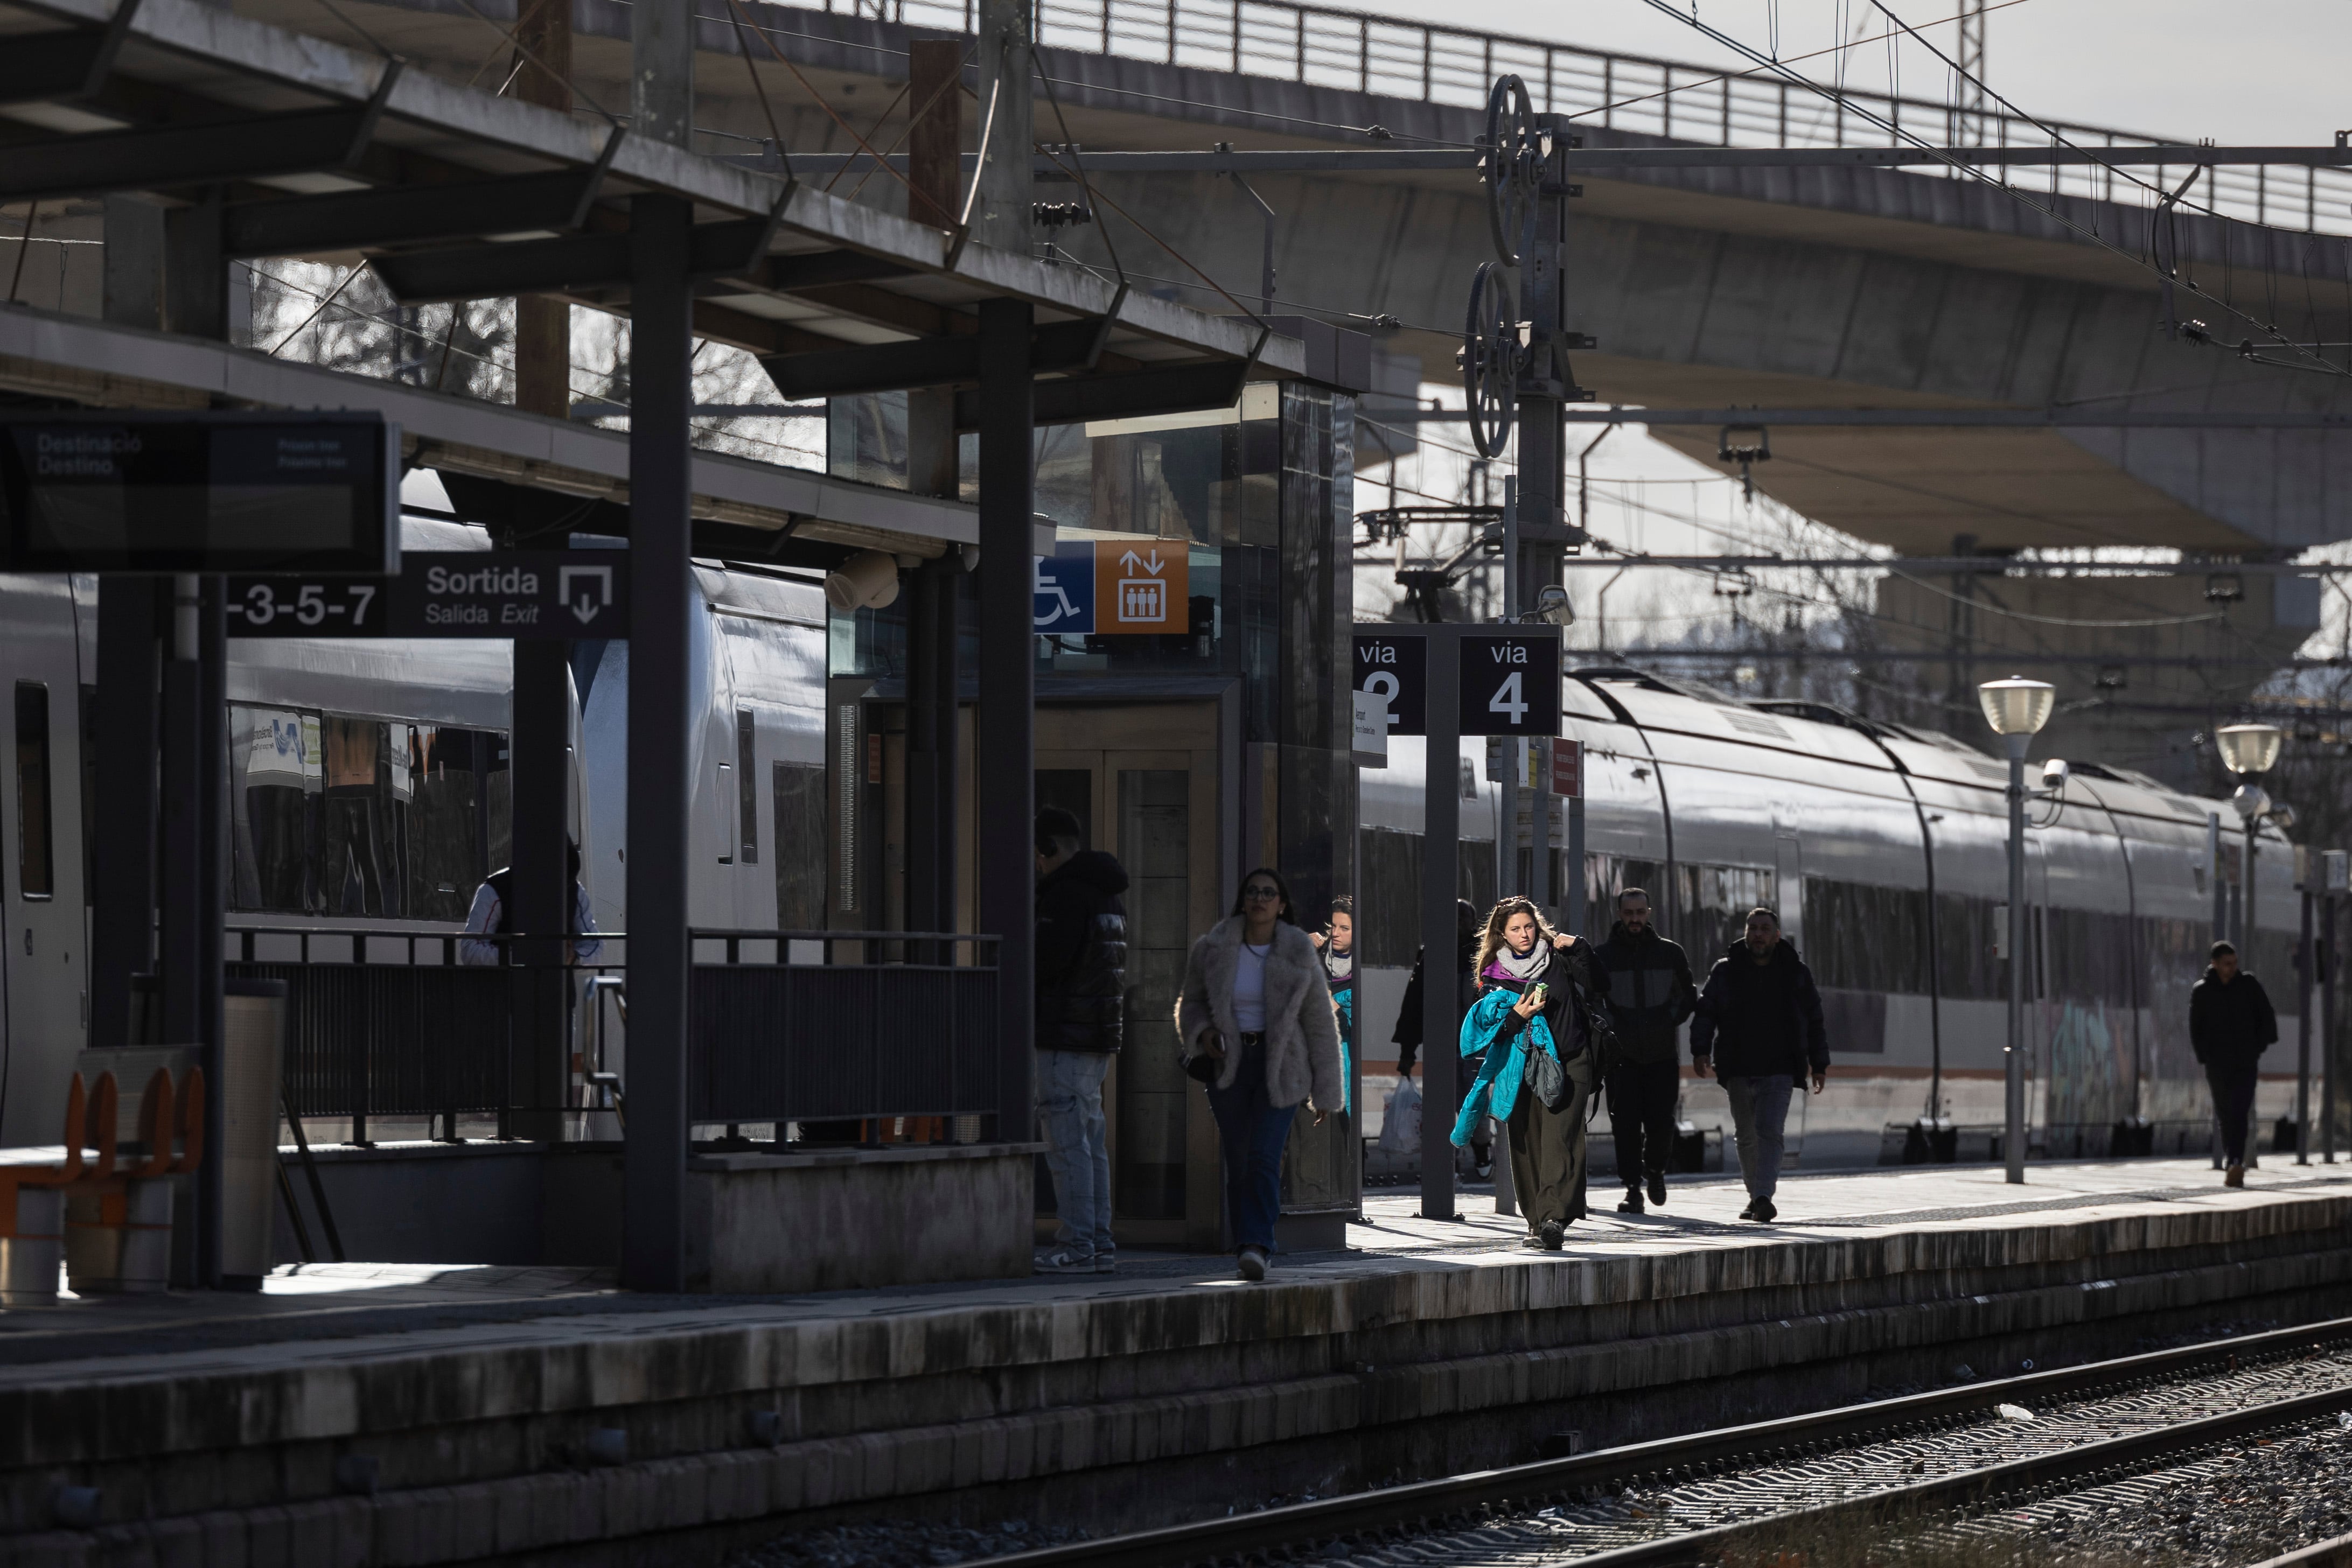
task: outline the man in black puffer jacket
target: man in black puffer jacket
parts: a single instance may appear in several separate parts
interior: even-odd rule
[[[1036,1097],[1059,1222],[1055,1247],[1038,1260],[1040,1270],[1112,1272],[1116,1268],[1102,1087],[1112,1058],[1123,1041],[1126,937],[1123,894],[1130,880],[1117,860],[1107,852],[1084,849],[1076,816],[1058,807],[1039,812],[1034,831],[1039,882],[1036,894],[1035,992]]]
[[[2196,1059],[2205,1067],[2213,1097],[2225,1160],[2225,1186],[2243,1186],[2249,1118],[2257,1083],[2260,1055],[2279,1038],[2275,1011],[2258,978],[2242,969],[2237,949],[2228,942],[2216,942],[2210,950],[2210,966],[2190,994],[2190,1038]]]
[[[1650,1202],[1664,1205],[1680,1086],[1678,1030],[1696,1008],[1696,994],[1685,949],[1659,935],[1651,924],[1652,904],[1644,889],[1626,887],[1618,896],[1618,920],[1600,951],[1608,977],[1610,1012],[1614,1023],[1618,1047],[1606,1069],[1606,1094],[1619,1173],[1627,1189],[1620,1211],[1643,1213],[1643,1179]]]
[[[1829,1058],[1821,999],[1810,971],[1782,936],[1777,913],[1760,906],[1748,915],[1744,938],[1716,962],[1699,1000],[1691,1035],[1694,1067],[1704,1077],[1712,1065],[1730,1101],[1739,1161],[1751,1202],[1739,1218],[1769,1222],[1777,1214],[1773,1200],[1782,1153],[1785,1115],[1795,1086],[1808,1075],[1814,1093],[1824,1092]]]

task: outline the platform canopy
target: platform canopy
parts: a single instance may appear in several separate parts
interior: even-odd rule
[[[174,202],[220,202],[223,255],[368,262],[405,303],[533,293],[624,308],[629,293],[628,198],[653,192],[692,203],[696,333],[753,351],[792,398],[977,382],[977,305],[991,298],[1026,300],[1035,308],[1036,419],[1043,424],[1229,403],[1244,379],[1301,374],[1304,348],[1244,317],[1215,317],[1122,287],[1088,271],[977,244],[778,176],[696,155],[589,115],[567,115],[436,78],[422,69],[183,0],[0,0],[0,114],[16,136],[0,148],[0,204],[140,192]]]

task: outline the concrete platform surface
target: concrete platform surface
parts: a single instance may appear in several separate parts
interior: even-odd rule
[[[1347,1252],[1282,1258],[1265,1285],[1239,1282],[1224,1258],[1135,1256],[1116,1273],[785,1297],[640,1297],[587,1270],[340,1265],[280,1271],[259,1295],[115,1299],[0,1314],[0,1561],[172,1561],[243,1566],[300,1510],[351,1563],[445,1563],[613,1547],[618,1561],[698,1561],[689,1547],[869,1512],[1165,1521],[1265,1500],[1521,1460],[1563,1428],[1599,1445],[1853,1401],[1877,1391],[2127,1352],[2136,1343],[2352,1312],[2352,1167],[2271,1163],[2231,1191],[2202,1160],[2036,1165],[2021,1188],[1981,1166],[1811,1175],[1784,1181],[1775,1225],[1740,1223],[1737,1181],[1682,1178],[1663,1212],[1624,1217],[1605,1207],[1556,1255],[1526,1249],[1521,1220],[1493,1215],[1491,1194],[1465,1193],[1459,1220],[1421,1220],[1414,1193],[1375,1194]],[[59,1485],[96,1488],[101,1530],[53,1530]],[[184,1529],[225,1544],[184,1553],[163,1538]]]

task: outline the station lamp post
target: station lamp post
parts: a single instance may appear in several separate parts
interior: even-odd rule
[[[2005,1116],[2003,1147],[2008,1182],[2021,1184],[2024,1181],[2025,1101],[2022,1051],[2024,979],[2027,948],[2024,888],[2024,759],[2032,737],[2045,726],[2054,707],[2055,690],[2050,684],[2014,676],[1980,685],[1979,704],[1991,728],[2002,738],[2008,758],[2009,993],[2005,1064]]]
[[[2223,766],[2242,780],[2231,801],[2242,821],[2245,834],[2242,864],[2242,916],[2240,928],[2245,944],[2251,948],[2256,939],[2256,867],[2257,836],[2262,820],[2273,814],[2269,799],[2258,781],[2277,761],[2285,737],[2279,727],[2267,724],[2252,723],[2220,727],[2214,736]],[[2251,951],[2240,960],[2244,967],[2252,958]]]

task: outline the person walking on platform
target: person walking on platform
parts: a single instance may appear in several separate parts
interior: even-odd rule
[[[1036,1260],[1040,1272],[1116,1271],[1112,1204],[1102,1088],[1112,1059],[1123,1042],[1126,871],[1108,852],[1082,848],[1082,831],[1073,812],[1049,806],[1034,819],[1034,845],[1037,865],[1034,1027],[1036,1100],[1059,1219],[1055,1246]]]
[[[1618,896],[1618,919],[1598,951],[1608,973],[1610,1007],[1618,1042],[1605,1071],[1606,1099],[1619,1171],[1627,1191],[1618,1207],[1622,1212],[1644,1212],[1644,1177],[1649,1202],[1663,1206],[1668,1197],[1665,1176],[1671,1156],[1680,1085],[1678,1030],[1696,1007],[1696,994],[1687,956],[1681,946],[1659,935],[1652,925],[1652,903],[1643,888],[1625,888]]]
[[[1552,931],[1530,900],[1514,896],[1497,903],[1486,922],[1474,961],[1481,994],[1462,1024],[1462,1053],[1481,1062],[1456,1121],[1452,1141],[1459,1148],[1489,1114],[1506,1124],[1515,1192],[1532,1235],[1546,1250],[1559,1249],[1567,1226],[1585,1216],[1585,1115],[1594,1084],[1595,1046],[1600,1038],[1597,993],[1608,978],[1590,943]]]
[[[2275,1012],[2258,977],[2242,969],[2239,955],[2231,943],[2217,942],[2210,949],[2210,967],[2190,994],[2190,1038],[2196,1059],[2204,1067],[2212,1094],[2226,1166],[2225,1186],[2243,1186],[2248,1133],[2261,1054],[2279,1038]]]
[[[459,965],[478,967],[498,966],[507,959],[507,943],[494,939],[511,936],[511,866],[491,872],[478,887],[456,947]],[[588,896],[581,882],[582,856],[576,840],[568,843],[567,873],[570,883],[571,921],[565,950],[565,964],[593,961],[602,950]]]
[[[1747,917],[1745,936],[1717,960],[1698,1000],[1691,1034],[1694,1068],[1703,1077],[1712,1069],[1729,1098],[1740,1167],[1751,1200],[1739,1218],[1768,1223],[1777,1216],[1774,1197],[1784,1145],[1785,1117],[1795,1085],[1809,1075],[1812,1093],[1824,1092],[1829,1058],[1822,1005],[1812,975],[1783,936],[1776,912],[1759,906]]]
[[[1424,952],[1418,949],[1391,1038],[1398,1048],[1399,1078],[1410,1079],[1416,1055],[1423,1044],[1423,986]],[[1456,1014],[1465,1017],[1478,994],[1473,981],[1473,963],[1478,941],[1478,916],[1475,906],[1465,900],[1457,900]],[[1491,1145],[1482,1126],[1471,1145],[1475,1175],[1486,1176],[1491,1160]],[[1461,1095],[1478,1071],[1479,1061],[1465,1059],[1456,1072],[1456,1105],[1437,1108],[1440,1114],[1452,1114],[1458,1109]]]
[[[1337,894],[1332,901],[1328,920],[1324,929],[1310,936],[1321,956],[1338,1017],[1340,1042],[1341,1113],[1346,1113],[1350,1108],[1348,1098],[1353,1077],[1355,961],[1352,943],[1354,902],[1349,894]]]
[[[1307,933],[1296,925],[1286,884],[1276,871],[1261,867],[1245,875],[1234,911],[1192,944],[1175,1018],[1187,1073],[1206,1084],[1222,1145],[1226,1210],[1241,1279],[1264,1280],[1279,1210],[1281,1158],[1292,1123],[1302,1101],[1311,1105],[1317,1125],[1343,1100],[1337,1015],[1325,967]]]

